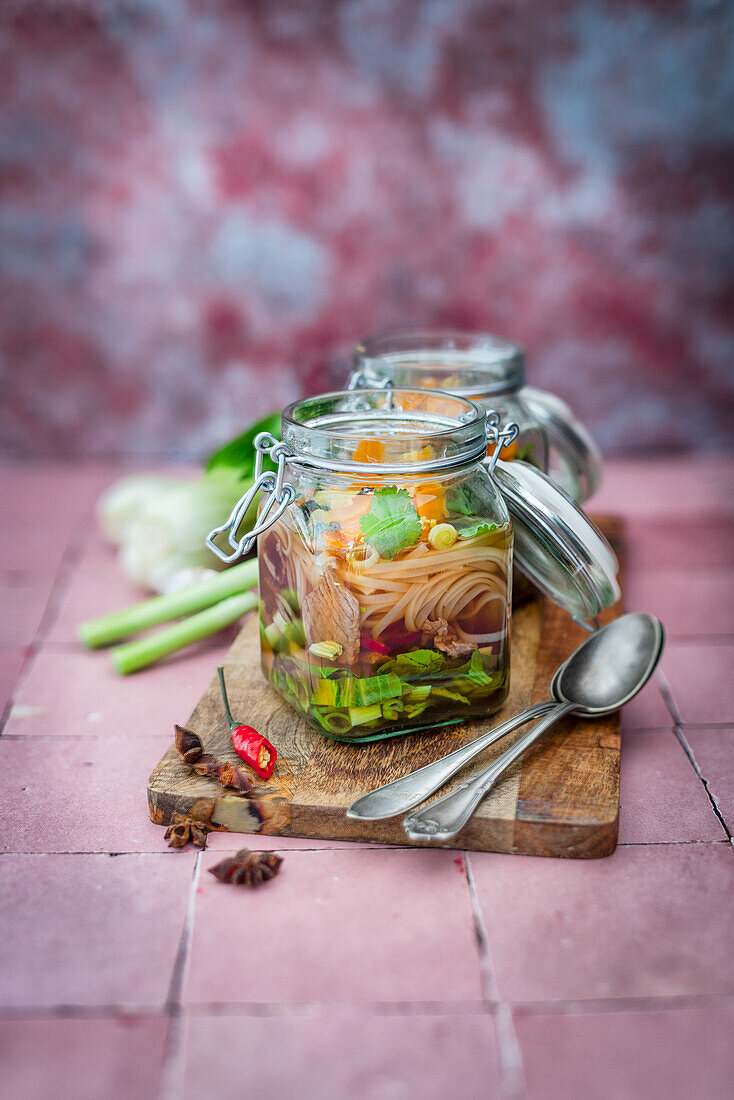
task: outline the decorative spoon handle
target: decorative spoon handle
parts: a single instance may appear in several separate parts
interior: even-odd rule
[[[359,798],[347,810],[347,817],[362,820],[379,820],[402,813],[417,805],[441,787],[452,776],[479,753],[525,722],[538,718],[557,706],[554,702],[543,702],[527,708],[514,717],[443,757],[379,788]]]
[[[409,840],[444,841],[453,838],[469,820],[477,806],[507,768],[516,760],[548,729],[562,717],[574,709],[574,703],[555,704],[529,731],[518,739],[516,743],[503,753],[487,768],[454,790],[406,817],[403,823],[404,830]]]

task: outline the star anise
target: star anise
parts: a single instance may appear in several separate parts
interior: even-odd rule
[[[206,848],[207,834],[214,830],[208,822],[188,818],[173,822],[167,829],[164,837],[172,848],[182,848],[190,842],[197,848]]]
[[[192,731],[176,724],[175,729],[175,744],[183,760],[192,767],[198,774],[215,778],[225,786],[244,792],[248,792],[254,787],[247,774],[235,764],[219,761],[210,753],[204,751],[200,737]]]
[[[250,886],[255,886],[274,877],[278,872],[283,859],[274,853],[262,852],[253,852],[245,848],[237,852],[235,856],[224,860],[208,870],[220,881],[227,883]]]

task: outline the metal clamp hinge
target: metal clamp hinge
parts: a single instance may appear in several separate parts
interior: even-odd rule
[[[351,375],[348,384],[348,390],[361,389],[379,389],[384,388],[389,389],[393,389],[393,380],[388,376],[376,376],[365,370],[354,370]]]
[[[206,538],[206,544],[223,562],[230,564],[249,551],[255,543],[258,536],[279,519],[295,498],[295,489],[284,481],[286,463],[291,454],[286,444],[280,442],[270,433],[262,432],[254,440],[256,455],[253,485],[237,502],[225,523],[213,529]],[[253,527],[238,540],[238,530],[259,492],[270,494]],[[223,532],[228,532],[228,542],[234,553],[228,554],[217,546],[214,540]],[[263,471],[263,458],[266,454],[277,463],[277,472]]]
[[[501,450],[516,439],[519,431],[517,423],[508,422],[504,427],[500,428],[500,418],[498,413],[492,410],[487,413],[486,424],[487,441],[489,445],[495,445],[495,449],[488,459],[486,465],[488,473],[492,473],[499,458]]]

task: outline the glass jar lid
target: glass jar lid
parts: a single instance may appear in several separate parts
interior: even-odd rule
[[[282,414],[282,442],[266,431],[254,438],[255,464],[253,481],[245,494],[237,501],[226,521],[208,533],[206,544],[223,561],[229,564],[251,549],[259,535],[280,518],[296,497],[294,487],[285,480],[287,464],[349,474],[358,479],[369,481],[376,477],[452,472],[480,465],[486,459],[488,439],[499,445],[516,433],[516,428],[499,430],[496,415],[488,416],[483,407],[466,398],[436,390],[385,389],[340,391],[294,402]],[[260,492],[265,500],[253,527],[240,536],[240,528]],[[228,554],[215,541],[224,533],[234,553]],[[275,473],[263,468],[266,457],[278,465]]]
[[[567,468],[569,483],[567,487],[575,499],[583,503],[597,490],[601,480],[602,461],[600,453],[591,435],[562,400],[551,394],[527,386],[523,392],[523,398],[547,436],[551,450],[557,454]]]
[[[361,389],[325,394],[295,402],[284,411],[282,419],[282,440],[294,461],[362,476],[448,470],[485,458],[487,446],[487,415],[484,409],[467,398],[436,390],[409,390],[390,388]]]
[[[412,388],[435,388],[470,397],[483,397],[516,392],[524,385],[524,351],[519,345],[490,334],[472,333],[455,330],[416,330],[373,337],[356,346],[350,388],[390,384]]]
[[[619,599],[620,591],[617,581],[618,562],[610,545],[586,514],[542,472],[522,461],[507,463],[500,460],[496,464],[494,475],[512,518],[515,537],[515,561],[519,569],[547,596],[579,621],[594,620],[599,612]]]

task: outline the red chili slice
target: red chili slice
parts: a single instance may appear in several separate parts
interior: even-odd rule
[[[241,725],[234,728],[231,733],[232,744],[237,754],[251,767],[255,770],[259,777],[267,780],[272,775],[277,757],[277,750],[265,737],[249,726]]]

